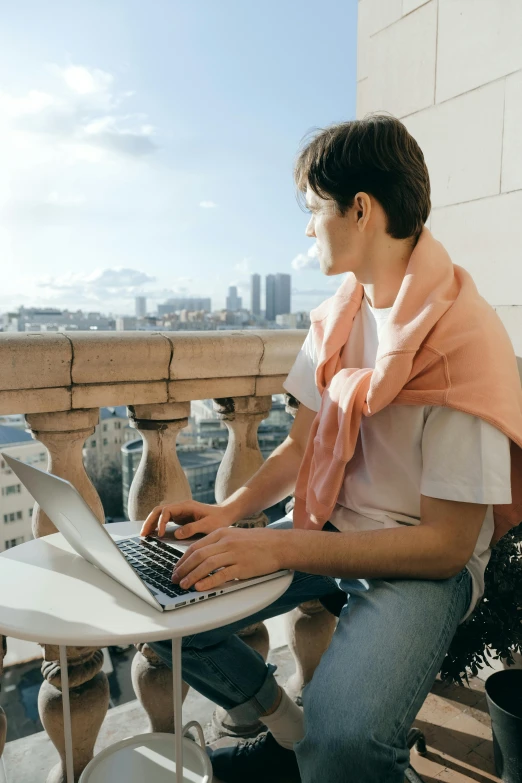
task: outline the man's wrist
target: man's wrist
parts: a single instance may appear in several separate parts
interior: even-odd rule
[[[232,525],[244,518],[243,513],[237,501],[232,501],[226,500],[221,503],[216,505],[220,506],[219,507],[230,521],[230,525]]]

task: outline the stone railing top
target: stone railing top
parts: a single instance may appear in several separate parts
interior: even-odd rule
[[[114,405],[149,404],[234,396],[260,396],[283,392],[282,384],[306,336],[306,330],[279,330],[200,332],[124,332],[0,333],[0,414],[49,412]]]

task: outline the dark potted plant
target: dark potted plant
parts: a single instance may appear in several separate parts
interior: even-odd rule
[[[441,679],[462,684],[463,677],[468,683],[468,669],[475,676],[484,666],[490,666],[488,658],[495,660],[501,659],[511,666],[515,663],[513,653],[522,653],[522,523],[501,539],[494,548],[485,575],[485,593],[469,619],[459,627],[441,667]],[[522,783],[522,670],[505,669],[493,674],[486,682],[487,701],[492,723],[495,765],[497,773],[505,783]]]
[[[474,676],[485,666],[490,666],[488,658],[495,660],[504,659],[510,664],[514,664],[513,653],[522,653],[522,523],[503,536],[493,549],[490,560],[485,572],[485,592],[469,619],[458,628],[440,670],[441,680],[463,684],[463,678],[468,682],[468,669]]]

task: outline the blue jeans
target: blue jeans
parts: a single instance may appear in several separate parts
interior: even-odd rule
[[[271,708],[276,699],[278,688],[274,675],[275,666],[267,663],[236,634],[243,627],[284,613],[307,601],[319,598],[325,606],[340,607],[339,620],[331,642],[303,694],[305,736],[294,745],[303,783],[402,783],[409,760],[407,733],[432,686],[457,627],[471,601],[471,577],[466,568],[453,577],[443,580],[395,579],[345,580],[296,572],[288,590],[272,604],[244,620],[183,639],[183,678],[192,687],[227,710],[242,723],[252,722]],[[171,664],[171,640],[149,644],[167,664]],[[291,520],[284,520],[269,527],[291,527]],[[328,522],[326,529],[335,530]]]

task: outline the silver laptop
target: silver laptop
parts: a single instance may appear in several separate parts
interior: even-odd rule
[[[70,482],[1,453],[3,458],[76,552],[152,606],[162,611],[175,609],[281,576],[289,572],[285,570],[250,579],[229,581],[210,591],[200,592],[193,589],[185,590],[171,581],[172,572],[178,561],[194,539],[189,539],[179,542],[175,538],[137,535],[113,540],[105,525],[100,524],[90,508]]]

